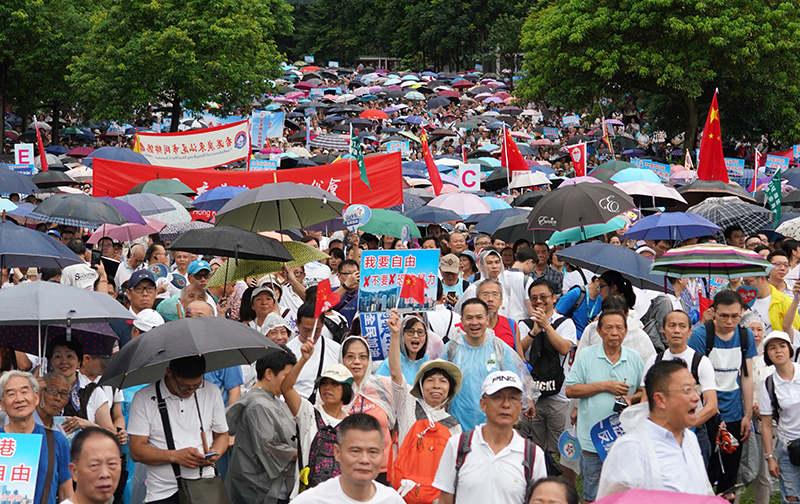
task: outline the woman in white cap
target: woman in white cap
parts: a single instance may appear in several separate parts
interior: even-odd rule
[[[796,465],[800,456],[800,401],[800,364],[792,362],[793,351],[792,340],[787,333],[780,331],[772,331],[764,340],[764,360],[766,365],[774,365],[776,371],[766,379],[762,389],[759,407],[761,417],[763,446],[770,473],[773,477],[780,477],[781,502],[797,501],[800,497],[800,464]],[[773,419],[777,420],[777,447],[773,451]]]
[[[335,364],[324,370],[316,381],[317,396],[319,400],[314,405],[293,388],[302,369],[314,352],[314,344],[308,340],[301,348],[301,356],[297,363],[286,376],[281,386],[281,392],[298,426],[300,442],[301,483],[310,488],[340,474],[339,463],[333,458],[333,445],[336,440],[337,426],[347,415],[342,407],[352,399],[353,391],[353,374],[343,364]]]
[[[278,303],[276,295],[273,289],[267,286],[260,286],[253,290],[250,297],[250,305],[255,313],[255,318],[248,322],[248,325],[255,330],[262,332],[262,326],[265,320],[270,313],[278,314]]]

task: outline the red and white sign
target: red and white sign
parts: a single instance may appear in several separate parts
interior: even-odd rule
[[[211,168],[248,158],[251,154],[249,121],[246,120],[225,125],[209,128],[167,134],[143,133],[138,134],[141,152],[152,165],[196,169]]]
[[[584,142],[568,147],[570,156],[572,160],[575,171],[575,176],[586,176],[586,145]]]
[[[24,143],[26,144],[15,144],[15,164],[34,164],[34,144]]]
[[[480,181],[481,165],[477,164],[459,164],[458,172],[459,184],[459,190],[462,192],[476,192],[480,190]]]

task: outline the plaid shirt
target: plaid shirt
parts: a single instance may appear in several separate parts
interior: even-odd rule
[[[555,269],[548,265],[542,274],[537,274],[536,268],[533,269],[530,274],[531,278],[535,281],[540,278],[544,278],[556,287],[556,292],[560,294],[562,292],[563,278],[563,274]]]

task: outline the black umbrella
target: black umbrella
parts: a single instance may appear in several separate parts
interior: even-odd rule
[[[450,105],[451,101],[444,97],[435,97],[428,101],[425,106],[426,109],[435,109],[441,107],[446,107]]]
[[[30,180],[40,188],[53,187],[75,184],[77,182],[71,177],[62,171],[52,170],[42,171],[32,176]]]
[[[529,216],[528,221],[530,229],[546,229],[559,231],[594,224],[606,223],[614,217],[635,207],[630,196],[624,192],[610,185],[600,184],[582,183],[559,188],[541,199],[539,203]]]
[[[527,215],[520,215],[508,217],[503,221],[491,235],[493,239],[499,239],[507,243],[513,243],[520,239],[525,239],[532,243],[540,242],[544,242],[549,239],[553,232],[552,230],[528,230]]]
[[[291,261],[293,257],[280,242],[274,239],[235,227],[222,225],[211,228],[190,230],[186,232],[173,241],[167,248],[171,250],[183,251],[201,255],[205,254],[256,260]]]
[[[175,320],[147,332],[145,336],[134,339],[123,347],[114,357],[106,370],[100,383],[118,388],[125,388],[137,385],[153,383],[162,378],[170,361],[179,358],[199,355],[205,357],[207,372],[251,363],[272,352],[285,351],[263,335],[244,324],[218,317],[202,317]]]
[[[689,207],[700,203],[708,197],[716,197],[735,196],[748,203],[754,203],[757,201],[746,190],[739,185],[734,183],[727,184],[721,181],[714,181],[696,180],[695,182],[678,188],[678,192],[682,195],[688,204],[674,207],[675,211],[685,211]]]
[[[4,193],[35,194],[39,192],[38,188],[31,180],[31,178],[14,171],[7,168],[8,165],[0,164],[0,193]]]
[[[488,191],[496,191],[508,186],[508,170],[504,167],[499,167],[489,175],[481,184],[484,189]]]
[[[35,267],[63,268],[67,266],[84,262],[78,256],[58,240],[42,233],[23,226],[19,226],[10,222],[0,222],[0,268]]]
[[[516,197],[511,203],[512,207],[528,207],[532,208],[536,206],[541,199],[549,193],[548,191],[528,191]]]
[[[128,222],[122,214],[112,205],[97,198],[82,194],[57,194],[49,197],[27,216],[30,218],[47,222],[52,222],[65,225],[95,229],[104,224],[122,225]]]

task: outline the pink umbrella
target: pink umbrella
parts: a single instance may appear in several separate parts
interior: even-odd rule
[[[552,145],[552,141],[548,139],[544,138],[539,138],[529,142],[529,145],[534,146],[547,146]]]
[[[307,82],[297,82],[299,83],[293,85],[296,89],[309,90],[315,87],[314,85]]]
[[[284,153],[283,149],[275,148],[264,148],[259,151],[259,152],[263,154],[275,154]]]
[[[120,241],[131,241],[141,237],[146,236],[160,232],[167,224],[150,218],[144,217],[146,224],[127,223],[122,225],[115,225],[105,224],[99,227],[91,237],[87,243],[95,245],[99,242],[99,240],[105,237]]]
[[[576,177],[568,179],[562,182],[558,187],[563,187],[571,185],[576,185],[580,183],[603,183],[602,181],[594,177],[588,176],[579,176],[581,177]]]
[[[484,99],[483,102],[484,103],[503,103],[503,101],[502,99],[495,96],[491,96],[489,97]]]
[[[517,138],[525,140],[530,140],[531,136],[525,132],[523,131],[514,131],[510,132],[510,134],[513,138]]]
[[[690,170],[684,170],[686,171],[681,171],[674,173],[670,176],[670,181],[677,182],[675,181],[680,181],[684,182],[689,183],[693,181],[697,178],[697,172]]]
[[[370,93],[370,89],[367,87],[363,87],[353,90],[353,94],[356,96],[362,96]]]
[[[289,99],[297,99],[302,98],[306,96],[306,93],[302,91],[294,91],[286,94],[285,97]]]
[[[457,187],[450,184],[443,184],[443,187],[441,191],[440,195],[443,195],[453,193],[458,193],[458,189]],[[432,186],[430,186],[425,189],[430,193],[434,193],[434,190]],[[429,184],[430,182],[426,180]]]
[[[499,92],[492,95],[499,98],[504,99],[511,98],[511,96],[509,93],[505,92]]]
[[[608,124],[623,126],[624,124],[624,123],[618,120],[614,119],[609,119],[605,121],[607,125]]]
[[[655,490],[634,489],[606,496],[596,501],[596,504],[639,504],[643,502],[650,504],[672,504],[678,502],[682,504],[724,504],[728,501],[720,497],[714,496],[692,494]]]
[[[90,155],[95,149],[91,147],[76,147],[67,152],[67,156],[78,157],[85,157]]]
[[[484,92],[485,93],[480,93],[473,98],[476,100],[482,100],[484,99],[493,96],[491,95],[493,94]]]

